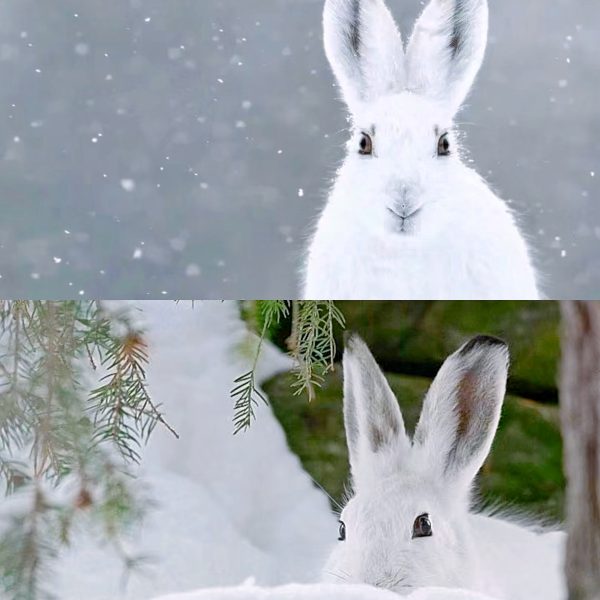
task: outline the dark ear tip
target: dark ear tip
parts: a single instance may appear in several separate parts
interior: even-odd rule
[[[473,338],[463,346],[459,354],[463,356],[477,349],[490,348],[495,348],[502,349],[508,353],[508,344],[503,340],[496,337],[485,335],[480,335]]]
[[[354,345],[355,345],[356,341],[360,339],[358,335],[355,332],[346,330],[343,335],[344,345],[346,349],[350,349],[351,350]]]
[[[351,331],[344,331],[344,341],[345,351],[349,353],[356,353],[361,351],[367,349],[367,345],[358,333]]]

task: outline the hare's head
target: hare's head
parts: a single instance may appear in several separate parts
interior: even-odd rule
[[[487,0],[431,0],[420,17],[405,51],[399,31],[383,0],[326,0],[324,19],[324,35],[326,52],[352,116],[353,136],[349,143],[349,166],[355,180],[348,182],[364,217],[370,214],[380,223],[385,221],[385,228],[411,234],[418,213],[447,196],[449,168],[457,161],[457,144],[453,131],[453,118],[463,103],[482,64],[487,42],[488,20]]]
[[[344,358],[344,412],[354,494],[340,516],[340,539],[324,571],[326,579],[365,583],[403,593],[424,585],[458,587],[472,584],[477,572],[470,548],[469,519],[469,500],[471,485],[489,452],[499,420],[506,384],[508,361],[508,347],[498,339],[486,337],[475,338],[446,360],[428,391],[413,441],[408,437],[397,401],[367,347],[360,339],[353,337],[349,341]]]

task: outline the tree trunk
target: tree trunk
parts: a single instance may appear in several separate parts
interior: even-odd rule
[[[566,302],[562,304],[563,322],[562,366],[560,387],[565,467],[568,482],[567,501],[567,529],[568,535],[566,565],[569,600],[600,600],[600,303],[578,302]]]

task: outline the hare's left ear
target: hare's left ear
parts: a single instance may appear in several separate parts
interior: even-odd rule
[[[360,106],[384,94],[400,90],[405,84],[405,70],[402,40],[393,18],[383,0],[326,0],[324,12],[324,38],[326,54],[343,92],[344,98],[351,112],[355,112]]]
[[[421,16],[418,20],[408,46],[407,55],[408,85],[410,89],[436,99],[447,104],[453,115],[457,112],[466,98],[481,67],[487,44],[489,17],[487,0],[431,0]]]
[[[410,442],[405,430],[403,419],[396,399],[387,381],[365,343],[355,334],[347,339],[343,361],[344,381],[344,420],[352,474],[354,484],[358,486],[383,467],[394,465],[405,456],[410,447]]]
[[[426,462],[437,475],[452,484],[457,483],[459,489],[468,489],[489,453],[499,422],[506,386],[509,357],[507,345],[499,339],[485,336],[480,336],[470,341],[446,360],[432,384],[425,399],[421,416],[415,434],[414,443],[424,451],[427,458]]]

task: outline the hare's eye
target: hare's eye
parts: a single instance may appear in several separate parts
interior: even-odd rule
[[[446,156],[450,155],[450,143],[448,134],[446,133],[439,138],[438,145],[438,151],[437,149],[438,156]]]
[[[373,144],[372,139],[367,133],[362,133],[359,145],[359,154],[368,156],[373,154]]]
[[[339,521],[339,536],[338,540],[341,541],[345,541],[346,537],[346,526],[344,522],[343,521]]]
[[[413,530],[413,539],[418,538],[430,537],[433,535],[432,526],[428,513],[418,516],[414,523]]]

